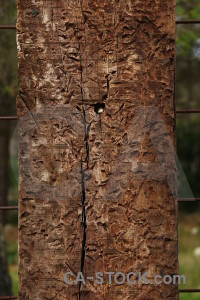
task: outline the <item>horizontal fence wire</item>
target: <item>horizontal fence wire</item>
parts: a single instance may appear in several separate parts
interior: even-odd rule
[[[16,25],[0,25],[0,29],[16,29]],[[0,299],[1,299],[1,298],[0,297]]]
[[[18,299],[18,297],[16,296],[2,296],[1,298],[0,296],[0,300],[11,300]]]
[[[200,201],[200,198],[178,198],[178,201],[181,202],[193,202]]]
[[[183,24],[200,24],[200,20],[177,20],[175,23],[178,25]],[[16,29],[16,25],[0,25],[0,29]]]
[[[0,206],[0,210],[18,210],[18,206]]]
[[[179,292],[182,293],[200,293],[200,289],[180,289]]]
[[[178,198],[178,202],[193,202],[200,201],[200,198]],[[18,210],[18,206],[0,206],[0,210]]]
[[[177,115],[178,114],[183,113],[189,113],[187,114],[192,113],[200,113],[200,109],[185,109],[181,110],[176,110]],[[17,116],[0,116],[0,120],[17,120]]]
[[[200,289],[181,289],[180,288],[179,293],[200,293]],[[19,298],[16,296],[2,296],[4,297],[0,297],[0,300],[14,300]]]
[[[17,116],[0,116],[0,120],[17,120]]]
[[[176,23],[177,25],[182,24],[200,24],[200,20],[177,20]]]

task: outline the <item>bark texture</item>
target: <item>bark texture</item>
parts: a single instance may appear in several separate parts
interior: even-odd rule
[[[20,167],[19,184],[19,300],[48,299],[60,300],[69,299],[128,299],[145,300],[178,299],[178,285],[154,284],[117,285],[113,283],[109,286],[107,278],[101,286],[88,278],[98,272],[147,272],[150,280],[156,275],[170,275],[177,274],[177,212],[176,187],[174,93],[175,39],[174,1],[162,0],[103,0],[99,1],[89,0],[18,0],[18,22],[17,26],[19,71],[19,93],[17,104],[19,123],[19,163]],[[64,281],[64,274],[70,271],[75,275],[82,270],[87,283],[67,285]]]

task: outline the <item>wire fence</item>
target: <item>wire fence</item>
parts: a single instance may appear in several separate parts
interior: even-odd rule
[[[2,296],[1,298],[0,296],[0,300],[11,300],[18,299],[17,296]]]
[[[182,110],[176,110],[176,113],[179,114],[196,114],[200,113],[200,109],[184,109]],[[17,116],[0,116],[0,121],[7,120],[17,120]]]
[[[176,25],[181,25],[186,24],[184,25],[196,24],[200,24],[200,20],[177,20],[176,23]],[[200,109],[185,109],[183,110],[176,110],[176,113],[179,114],[196,113],[200,113]],[[200,201],[200,198],[177,198],[178,202],[191,202]],[[182,293],[200,293],[200,289],[180,289],[179,292]],[[11,210],[18,210],[18,206],[0,206],[0,211]],[[17,120],[17,116],[0,116],[0,121],[7,120]],[[0,25],[0,29],[9,29],[16,30],[16,25]],[[2,296],[4,297],[0,297],[0,300],[11,300],[18,299],[18,297],[16,296]]]
[[[189,24],[187,25],[194,24],[200,24],[200,20],[177,20],[176,22],[176,26],[177,25],[187,24],[185,25]],[[14,30],[16,29],[16,25],[12,24],[14,25],[0,25],[0,29],[14,29]]]
[[[200,198],[178,198],[177,201],[180,202],[196,202],[200,201]],[[0,211],[11,210],[18,210],[18,206],[0,206]]]

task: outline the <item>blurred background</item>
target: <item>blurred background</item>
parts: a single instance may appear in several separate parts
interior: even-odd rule
[[[200,109],[200,24],[192,25],[177,25],[176,38],[177,45],[176,80],[176,109]],[[200,114],[177,114],[177,149],[178,157],[177,162],[179,173],[179,198],[186,198],[200,197]],[[200,288],[200,202],[179,203],[179,274],[185,274],[187,281],[187,285],[179,288]],[[17,156],[17,132],[16,121],[0,121],[0,206],[12,205],[17,205],[17,171],[18,167]],[[11,295],[17,295],[17,247],[18,243],[17,238],[17,211],[0,212],[0,296]],[[15,30],[0,30],[0,115],[16,115],[17,70],[16,34]],[[176,7],[176,20],[200,19],[200,0],[177,0]],[[0,24],[16,24],[16,0],[0,0]],[[194,294],[180,294],[180,300],[196,299],[200,300],[200,293]]]

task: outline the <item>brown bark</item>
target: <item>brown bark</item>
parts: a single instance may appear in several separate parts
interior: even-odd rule
[[[86,284],[70,285],[64,284],[64,273],[72,271],[75,275],[82,270],[85,277],[92,276],[97,272],[148,272],[151,279],[157,274],[166,275],[177,274],[177,219],[175,151],[174,86],[175,37],[174,30],[174,1],[161,0],[133,1],[123,0],[82,1],[70,0],[34,1],[18,1],[18,23],[19,93],[17,105],[19,124],[19,162],[20,166],[19,195],[19,299],[102,299],[155,299],[178,299],[178,285],[130,285],[126,283],[122,285],[110,284],[97,285],[94,281],[86,280]]]

